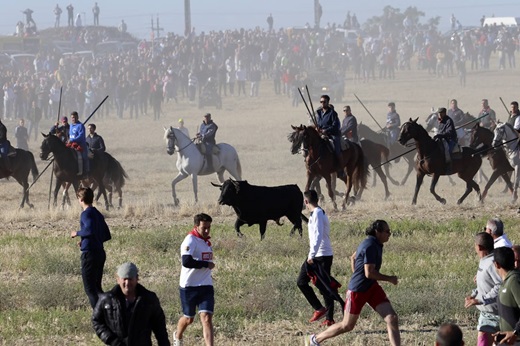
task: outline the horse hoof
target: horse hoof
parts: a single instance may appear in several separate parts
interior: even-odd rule
[[[179,199],[178,198],[174,198],[174,206],[178,206],[179,204]]]
[[[438,201],[443,205],[447,204],[446,203],[446,200],[443,198],[442,198]]]

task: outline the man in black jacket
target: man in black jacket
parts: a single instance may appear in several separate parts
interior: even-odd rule
[[[117,271],[117,284],[111,291],[101,294],[92,316],[92,321],[94,329],[99,338],[107,345],[118,346],[152,346],[151,333],[153,331],[159,346],[170,346],[164,312],[160,305],[159,299],[154,292],[148,290],[138,283],[138,269],[135,264],[128,262],[121,265]]]

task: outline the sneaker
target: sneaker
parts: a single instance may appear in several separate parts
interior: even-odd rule
[[[321,309],[317,310],[314,312],[312,318],[308,321],[311,323],[316,321],[324,317],[328,310],[327,308],[323,307]]]
[[[173,341],[173,346],[182,346],[183,344],[183,343],[182,339],[177,339],[176,334],[176,330],[173,334],[173,338],[174,342]]]
[[[334,320],[329,320],[328,319],[324,320],[321,324],[323,326],[328,327],[336,323],[335,322]]]
[[[319,344],[316,340],[316,335],[314,334],[310,334],[312,335],[306,335],[305,338],[305,346],[319,346]]]

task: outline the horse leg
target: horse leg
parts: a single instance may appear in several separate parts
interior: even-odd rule
[[[482,194],[481,201],[482,199],[482,203],[486,197],[490,187],[492,186],[499,176],[499,172],[497,171],[493,171],[491,176],[489,178]],[[512,185],[510,181],[509,182],[509,183],[511,187],[511,193],[512,191]],[[507,174],[503,174],[506,175],[507,177]]]
[[[57,198],[59,191],[62,186],[62,183],[57,181],[56,180],[56,184],[54,188],[53,199],[53,206],[56,207],[57,207]]]
[[[459,199],[457,203],[459,206],[474,188],[477,193],[479,198],[479,201],[482,201],[482,196],[480,192],[480,189],[477,183],[473,180],[473,176],[466,179],[462,177],[460,178],[466,181],[466,189],[464,193]]]
[[[221,170],[217,172],[217,177],[221,185],[222,184],[224,183],[224,174],[225,170]],[[241,180],[239,179],[233,175],[232,175],[235,180]]]
[[[328,194],[333,204],[334,210],[337,210],[337,203],[336,205],[334,190],[332,189],[331,182],[331,175],[326,175],[324,177],[326,181],[327,191],[328,189]]]
[[[105,209],[108,211],[110,207],[109,201],[107,195],[106,189],[102,180],[100,183],[99,181],[99,192],[103,195],[105,203]]]
[[[514,178],[515,182],[513,188],[513,194],[512,201],[515,202],[518,198],[518,191],[517,193],[520,183],[520,165],[516,165],[518,166],[515,166],[515,172],[514,170],[515,180]]]
[[[195,201],[195,203],[198,203],[198,178],[197,174],[193,173],[192,176],[192,184]]]
[[[173,201],[175,206],[178,206],[179,202],[179,200],[176,195],[175,186],[177,183],[185,179],[189,175],[180,172],[172,182],[171,184],[172,190],[172,195]]]
[[[391,183],[395,185],[399,185],[399,182],[391,177],[389,166],[389,164],[385,164],[387,165],[384,165],[385,169],[386,176],[387,176]],[[409,170],[406,176],[406,178],[407,178],[411,171]],[[412,168],[413,170],[413,167]]]
[[[381,167],[377,167],[379,168],[374,169],[380,178],[384,186],[385,190],[385,200],[387,200],[390,195],[390,193],[389,191],[386,177]],[[375,174],[374,177],[375,179]]]
[[[408,170],[400,184],[401,185],[405,185],[406,182],[409,176],[413,170],[414,169],[414,165],[413,161],[409,161],[408,164]]]
[[[441,198],[437,193],[436,195],[435,188],[437,183],[439,179],[440,175],[436,174],[434,174],[431,183],[430,188],[430,192],[433,194],[437,201],[438,201],[442,204],[446,204],[446,200],[443,198]]]
[[[350,192],[352,188],[352,183],[353,179],[352,174],[350,171],[343,180],[346,186],[345,195],[343,199],[342,206],[342,210],[346,210],[346,206],[349,201]],[[355,201],[355,197],[352,197],[352,205]]]
[[[421,186],[424,178],[424,173],[418,172],[417,171],[417,176],[415,189],[414,194],[412,201],[412,205],[416,205],[417,201],[417,197]]]

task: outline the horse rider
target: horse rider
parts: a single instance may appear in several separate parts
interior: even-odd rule
[[[12,155],[13,151],[15,154],[15,151],[11,149],[11,146],[9,140],[7,140],[7,130],[6,126],[2,123],[0,118],[0,152],[3,163],[4,169],[5,169],[10,172],[12,172],[12,168],[10,162],[9,156],[14,156]]]
[[[48,134],[52,134],[57,136],[58,137],[65,143],[69,140],[70,124],[68,122],[68,118],[64,116],[64,117],[61,118],[61,125],[57,122],[56,124],[52,126]]]
[[[388,130],[388,147],[394,144],[397,140],[399,135],[401,123],[399,114],[396,111],[394,102],[388,103],[389,111],[387,114],[386,127],[387,132]]]
[[[350,105],[347,105],[342,109],[345,114],[340,131],[342,136],[346,137],[350,141],[359,144],[359,140],[357,130],[358,125],[356,117],[352,114]]]
[[[102,137],[96,133],[96,125],[92,123],[88,125],[88,130],[89,134],[86,138],[86,142],[88,146],[89,153],[88,154],[89,158],[93,158],[96,154],[107,151],[106,150],[106,149],[104,141]]]
[[[203,118],[203,123],[201,124],[199,133],[197,133],[196,137],[199,141],[205,145],[205,154],[207,165],[208,170],[213,170],[212,154],[213,148],[216,144],[215,136],[218,129],[218,126],[212,121],[210,113],[206,113]]]
[[[316,119],[318,128],[317,129],[323,139],[325,137],[332,139],[336,158],[338,167],[343,167],[342,161],[343,163],[341,152],[341,146],[340,142],[341,138],[340,123],[338,115],[333,106],[329,104],[331,98],[327,95],[322,95],[320,98],[320,102],[321,106],[316,111],[317,115]]]
[[[451,171],[451,162],[452,164],[451,155],[453,149],[457,143],[457,134],[453,120],[448,116],[446,108],[439,108],[437,111],[439,124],[438,129],[438,133],[434,136],[434,140],[444,139],[447,144],[447,149],[444,145],[445,151],[445,156],[447,168],[447,171]]]
[[[517,101],[512,101],[510,105],[511,105],[511,108],[510,115],[507,122],[508,123],[513,126],[516,131],[520,132],[520,113],[519,106]]]
[[[458,103],[456,99],[452,99],[451,101],[450,99],[450,107],[447,111],[447,116],[451,118],[453,123],[455,127],[462,125],[464,118],[464,112],[459,108],[458,107]],[[465,135],[464,127],[463,129],[462,127],[457,130],[456,129],[457,135],[457,137],[462,141]],[[465,143],[460,143],[463,144]]]
[[[480,120],[480,126],[488,129],[492,131],[493,131],[496,126],[496,115],[495,111],[491,109],[488,103],[488,99],[482,99],[482,108],[478,115],[478,118],[482,118]]]
[[[77,151],[78,163],[78,171],[77,175],[80,176],[84,174],[84,173],[88,174],[89,170],[88,149],[86,139],[85,126],[78,120],[79,116],[77,112],[73,111],[70,116],[72,124],[71,123],[70,128],[68,146],[71,147]]]

